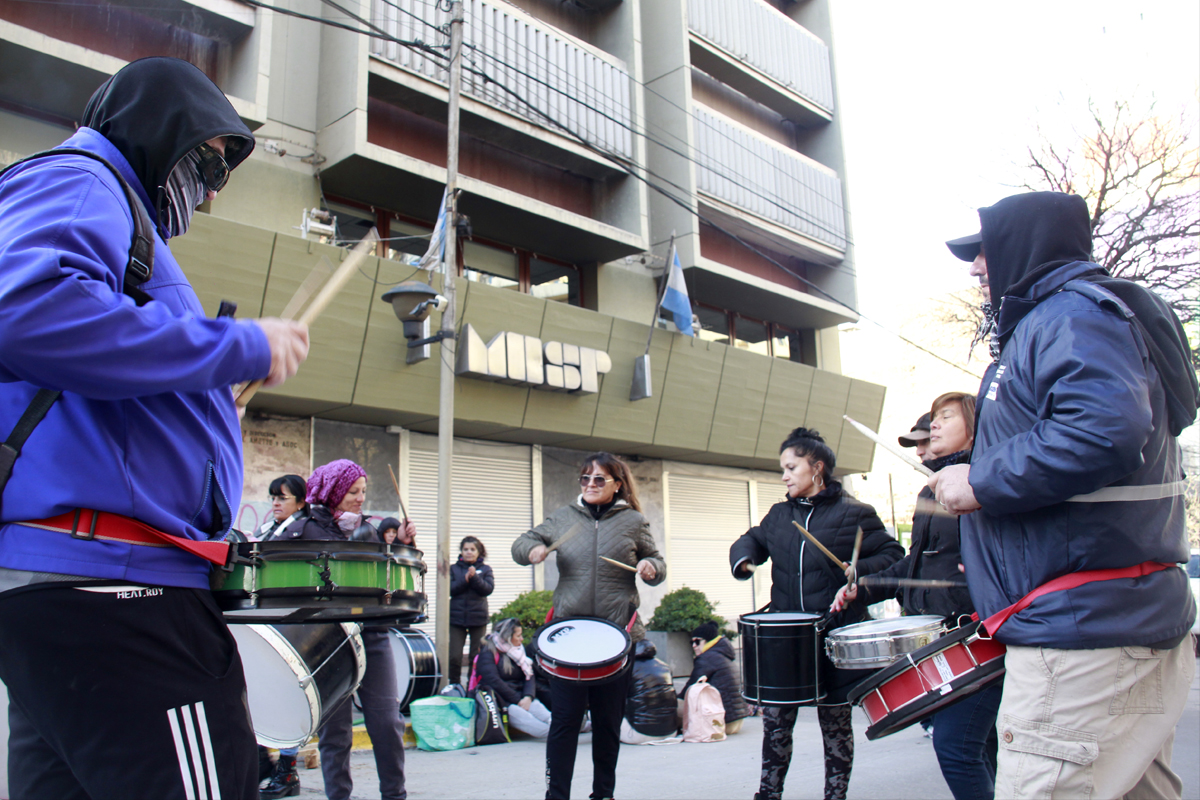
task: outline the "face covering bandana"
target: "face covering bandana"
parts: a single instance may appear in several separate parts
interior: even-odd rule
[[[168,178],[165,189],[167,199],[164,226],[169,237],[180,236],[187,232],[195,209],[206,200],[207,191],[198,170],[199,156],[194,149],[183,157],[175,167]]]

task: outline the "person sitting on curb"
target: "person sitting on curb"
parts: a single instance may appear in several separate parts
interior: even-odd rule
[[[709,621],[699,626],[691,632],[691,642],[695,656],[693,670],[680,696],[685,697],[688,689],[703,677],[720,692],[725,711],[725,733],[730,736],[741,730],[744,718],[752,714],[741,692],[741,682],[735,670],[735,653],[729,640],[722,635],[715,622]]]
[[[495,623],[491,634],[486,637],[476,660],[475,668],[480,688],[486,687],[492,690],[502,704],[506,706],[510,726],[537,738],[546,738],[550,732],[551,712],[536,698],[536,690],[532,664],[523,647],[523,628],[515,618],[506,618]]]

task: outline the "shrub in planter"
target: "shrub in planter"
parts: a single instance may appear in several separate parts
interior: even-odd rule
[[[516,618],[524,629],[528,641],[534,632],[545,624],[546,617],[552,606],[553,591],[528,591],[519,595],[490,617],[492,623],[510,617]]]
[[[665,595],[647,625],[648,630],[689,633],[701,624],[711,621],[716,623],[725,636],[732,639],[736,636],[736,632],[726,628],[726,620],[715,613],[715,608],[703,592],[684,586]]]

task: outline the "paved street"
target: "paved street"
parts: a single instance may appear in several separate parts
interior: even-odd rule
[[[728,800],[748,800],[757,788],[761,733],[761,718],[750,718],[741,732],[722,743],[622,747],[616,795],[624,800]],[[411,798],[488,798],[539,798],[544,795],[543,742],[523,738],[515,743],[440,753],[407,751],[407,785]],[[916,726],[873,743],[865,740],[866,718],[856,711],[856,759],[849,792],[851,798],[886,800],[939,800],[952,797],[940,775],[931,743]],[[795,753],[784,798],[821,798],[823,771],[820,737],[814,709],[802,709],[796,730]],[[1187,708],[1177,731],[1174,766],[1184,779],[1184,798],[1200,799],[1200,670],[1192,685]],[[371,752],[361,750],[353,755],[354,799],[379,798]],[[572,798],[586,798],[591,791],[590,733],[581,736]],[[302,798],[324,798],[320,770],[301,770]]]

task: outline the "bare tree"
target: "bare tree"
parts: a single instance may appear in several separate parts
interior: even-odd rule
[[[1157,116],[1152,105],[1141,115],[1123,99],[1102,110],[1089,101],[1090,129],[1071,143],[1054,142],[1039,129],[1040,143],[1028,148],[1030,178],[1022,186],[1032,190],[1049,190],[1080,194],[1091,209],[1094,259],[1114,276],[1132,280],[1154,290],[1170,304],[1189,331],[1200,319],[1200,173],[1195,124],[1185,111],[1172,119]]]

